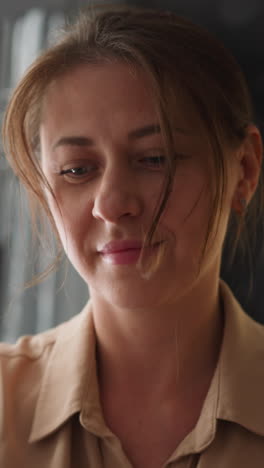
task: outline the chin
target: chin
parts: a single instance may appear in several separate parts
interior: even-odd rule
[[[91,298],[96,302],[107,302],[112,307],[128,309],[139,309],[154,308],[158,307],[167,301],[170,296],[175,292],[175,284],[171,288],[167,282],[158,281],[158,278],[146,280],[147,279],[131,278],[126,278],[122,280],[112,279],[98,283],[93,280],[89,282],[89,289]]]
[[[112,307],[127,310],[139,310],[152,308],[159,306],[156,301],[153,300],[153,295],[150,297],[146,297],[146,294],[135,294],[131,295],[131,292],[129,295],[123,294],[118,296],[111,294],[104,294],[104,295],[96,293],[91,292],[92,301],[94,297],[95,301],[103,301],[107,303]]]

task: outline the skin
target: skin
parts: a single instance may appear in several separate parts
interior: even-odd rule
[[[219,293],[219,276],[222,248],[231,209],[239,210],[239,198],[251,199],[258,183],[262,151],[260,134],[253,125],[248,128],[248,135],[241,147],[230,155],[229,180],[219,229],[215,241],[208,251],[199,277],[197,279],[197,262],[204,241],[210,206],[210,149],[205,133],[194,111],[180,102],[176,111],[175,128],[175,151],[183,156],[179,160],[171,195],[159,224],[155,239],[164,241],[165,251],[162,263],[147,280],[135,265],[115,265],[105,260],[100,253],[102,246],[112,240],[129,239],[143,240],[143,234],[149,227],[164,179],[164,167],[153,162],[153,156],[164,154],[164,145],[160,132],[142,136],[130,136],[133,131],[159,122],[147,79],[142,71],[133,71],[123,63],[105,64],[79,66],[50,85],[44,101],[40,133],[43,170],[54,192],[58,204],[48,195],[50,207],[61,239],[69,259],[88,285],[93,305],[98,354],[98,375],[103,410],[107,423],[120,438],[127,453],[135,466],[159,466],[175,447],[196,423],[216,365],[222,338],[223,318]],[[85,168],[84,175],[59,174],[63,170],[78,167]],[[70,145],[64,138],[75,136],[93,140],[89,142],[80,141]],[[144,446],[140,443],[144,433]],[[124,412],[131,417],[123,418]],[[148,431],[150,424],[154,431]]]

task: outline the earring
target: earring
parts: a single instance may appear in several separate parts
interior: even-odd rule
[[[241,205],[241,211],[240,213],[241,215],[245,213],[247,207],[247,203],[246,199],[242,198],[240,198],[239,201]]]

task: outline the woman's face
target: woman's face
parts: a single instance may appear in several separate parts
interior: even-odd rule
[[[40,133],[43,170],[54,192],[57,202],[49,195],[50,208],[67,255],[76,269],[89,285],[90,293],[116,305],[131,307],[137,307],[174,301],[193,285],[205,236],[210,207],[210,172],[209,168],[210,152],[208,142],[194,113],[180,103],[175,111],[175,152],[179,158],[172,191],[158,227],[154,240],[166,247],[162,263],[149,279],[143,278],[137,265],[144,234],[149,228],[163,187],[166,161],[163,140],[158,128],[158,120],[155,105],[146,76],[140,71],[121,63],[80,66],[50,85],[44,101]],[[211,277],[218,272],[221,248],[225,233],[231,201],[231,189],[225,201],[225,210],[214,248],[207,257],[201,273]],[[147,250],[147,255],[153,255],[158,250],[156,245],[152,250]]]

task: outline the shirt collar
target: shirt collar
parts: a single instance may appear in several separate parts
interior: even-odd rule
[[[217,368],[198,422],[195,429],[189,434],[186,448],[192,446],[194,452],[198,452],[210,444],[215,435],[217,418],[236,423],[264,437],[264,408],[263,404],[264,384],[264,328],[247,316],[224,281],[220,279],[220,292],[223,302],[225,317],[225,327],[223,341]],[[58,327],[53,346],[44,374],[36,406],[29,442],[34,442],[53,432],[75,413],[81,411],[85,427],[98,435],[112,434],[105,425],[102,414],[99,397],[96,368],[96,359],[95,355],[96,343],[92,317],[91,303],[88,303],[84,310],[74,318]]]
[[[225,329],[219,365],[220,377],[219,396],[217,412],[217,418],[239,424],[250,431],[262,436],[264,436],[264,407],[263,403],[264,387],[264,327],[251,319],[243,310],[230,289],[227,284],[221,281],[221,292],[224,303],[225,317]]]
[[[81,313],[54,329],[54,341],[51,345],[53,350],[44,350],[43,353],[50,352],[47,359],[42,355],[46,366],[41,384],[29,439],[30,443],[35,442],[53,432],[75,413],[85,408],[86,414],[91,413],[101,414],[96,382],[95,345],[95,339],[90,301]]]
[[[219,388],[219,366],[217,366],[204,402],[200,416],[195,427],[183,440],[176,449],[168,461],[172,462],[191,453],[199,453],[211,444],[215,436],[217,423],[217,417],[216,419]]]
[[[248,317],[226,283],[220,278],[220,293],[225,319],[225,324],[222,344],[216,369],[199,418],[195,427],[181,443],[172,456],[170,462],[191,453],[200,453],[210,445],[216,436],[218,420],[225,420],[239,425],[258,435],[264,436],[264,410],[263,405],[264,383],[264,327]]]

